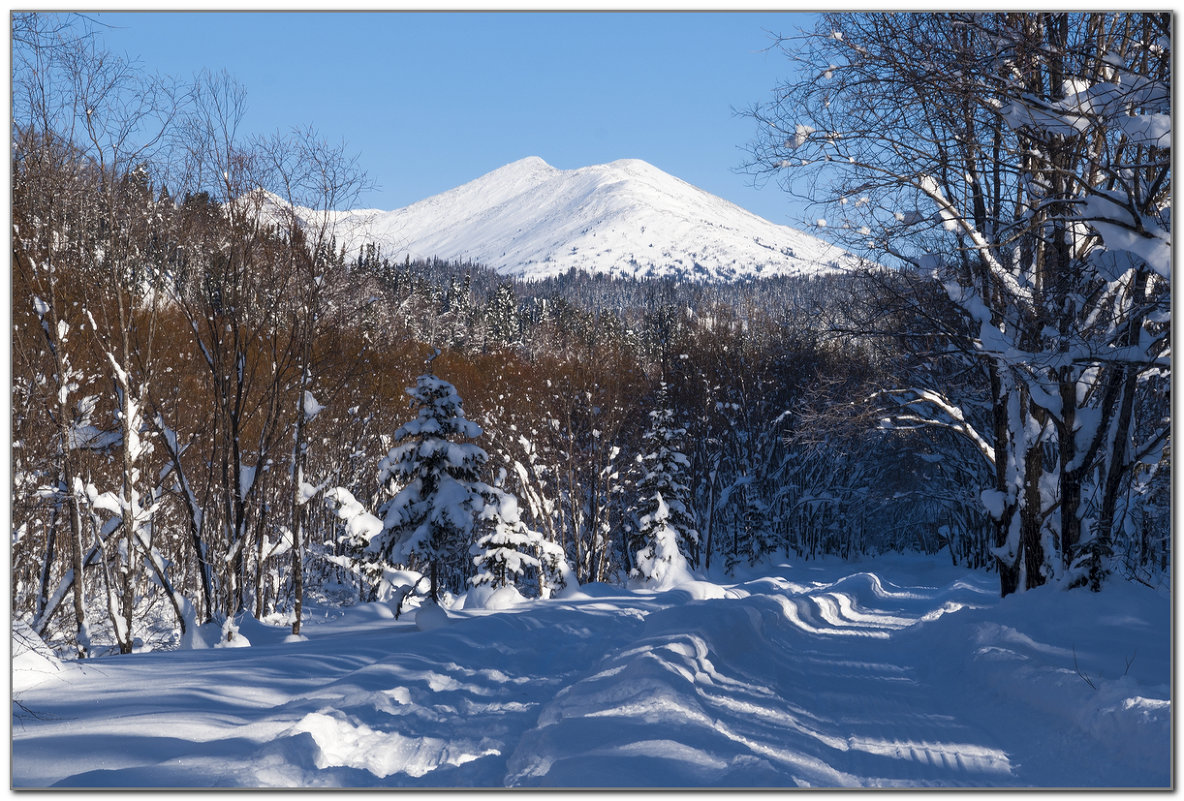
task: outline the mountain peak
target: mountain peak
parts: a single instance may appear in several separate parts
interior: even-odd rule
[[[849,253],[802,232],[770,222],[691,185],[642,160],[633,157],[571,170],[557,169],[536,155],[509,163],[456,188],[391,212],[367,215],[344,212],[338,216],[338,239],[357,247],[376,241],[388,256],[476,261],[504,274],[530,280],[559,275],[572,269],[629,277],[671,277],[696,281],[729,281],[762,276],[827,273],[856,266],[860,261]]]
[[[547,175],[560,171],[540,157],[536,156],[529,156],[504,165],[481,177],[485,178],[501,174],[528,174]]]
[[[547,169],[555,169],[539,156],[528,156],[506,165],[506,168],[515,167],[544,168]]]
[[[651,171],[656,171],[659,169],[642,159],[632,158],[621,158],[600,166],[626,171],[634,171],[638,172]]]

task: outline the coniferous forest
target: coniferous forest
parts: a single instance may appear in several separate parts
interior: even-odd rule
[[[1171,97],[1168,15],[849,15],[795,46],[801,58],[836,71],[832,82],[794,85],[750,114],[769,132],[751,145],[751,169],[804,188],[809,171],[829,164],[835,207],[880,223],[842,228],[847,244],[886,266],[861,272],[714,285],[569,275],[535,282],[509,280],[477,264],[392,258],[373,245],[350,251],[333,236],[332,211],[350,208],[369,181],[358,159],[311,128],[282,128],[269,137],[241,137],[245,92],[225,73],[167,80],[98,47],[79,20],[51,15],[13,14],[12,259],[12,612],[61,653],[81,657],[180,644],[195,625],[284,614],[299,635],[303,603],[451,597],[478,585],[515,586],[524,597],[547,597],[568,584],[662,582],[678,570],[734,569],[776,559],[864,558],[905,550],[996,575],[1003,595],[1052,583],[1080,593],[1130,581],[1161,585],[1171,565],[1169,275],[1170,137],[1156,134]],[[308,213],[285,213],[273,197]]]

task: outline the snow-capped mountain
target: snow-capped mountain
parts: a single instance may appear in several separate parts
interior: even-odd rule
[[[394,211],[361,210],[337,213],[337,240],[353,252],[369,241],[381,246],[383,255],[394,260],[437,257],[452,260],[471,260],[520,279],[540,279],[575,270],[631,277],[674,277],[703,281],[727,281],[750,277],[831,272],[859,264],[854,255],[793,228],[775,224],[674,177],[641,160],[629,159],[571,170],[557,169],[535,156],[502,167],[461,186]]]

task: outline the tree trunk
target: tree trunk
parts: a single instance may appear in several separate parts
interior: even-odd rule
[[[1032,589],[1045,583],[1044,565],[1045,555],[1041,535],[1044,519],[1040,483],[1043,472],[1043,449],[1039,439],[1029,449],[1025,460],[1024,501],[1020,508],[1020,537],[1025,578],[1024,589]]]
[[[45,555],[40,573],[39,586],[35,611],[34,620],[39,619],[47,606],[49,598],[49,583],[51,575],[51,571],[55,556],[57,528],[60,512],[60,502],[53,507],[49,524],[46,533],[46,542]]]
[[[124,520],[126,551],[121,569],[123,581],[122,613],[126,634],[124,641],[120,642],[120,653],[131,653],[134,639],[132,635],[133,625],[138,561],[136,555],[139,506],[134,479],[136,469],[135,462],[137,454],[132,451],[132,443],[139,432],[133,431],[138,415],[133,415],[130,382],[119,382],[117,386],[121,402],[121,422],[123,474],[123,498],[122,509]]]
[[[68,459],[63,458],[63,478],[66,485],[67,501],[70,511],[70,523],[72,546],[72,567],[74,571],[73,594],[73,602],[76,626],[76,642],[79,658],[86,658],[89,654],[89,637],[86,632],[84,564],[81,513],[77,496],[73,488],[73,478]]]
[[[295,512],[294,529],[293,527],[292,567],[293,575],[292,582],[294,599],[293,604],[293,613],[292,634],[300,635],[303,601],[303,539],[302,524],[303,510],[299,508]]]

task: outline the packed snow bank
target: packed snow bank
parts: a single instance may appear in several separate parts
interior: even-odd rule
[[[1105,593],[1038,591],[1012,596],[983,609],[952,616],[943,627],[947,635],[937,643],[930,675],[956,667],[968,688],[958,714],[991,729],[1015,728],[1010,737],[1029,739],[1026,747],[1049,758],[1059,753],[1074,766],[1075,775],[1063,778],[1074,785],[1095,786],[1108,784],[1116,772],[1125,777],[1117,783],[1132,786],[1167,786],[1171,739],[1170,678],[1169,599],[1136,584],[1114,584]],[[1032,717],[1055,724],[1052,732],[1026,733],[1004,716],[1017,707]],[[1073,756],[1082,752],[1097,754],[1096,761]]]
[[[17,691],[13,730],[14,787],[353,787],[380,786],[437,787],[1164,787],[1170,785],[1170,603],[1168,593],[1117,583],[1101,594],[1039,590],[999,600],[994,576],[968,573],[919,559],[897,558],[854,565],[827,561],[754,569],[735,579],[698,582],[658,593],[590,583],[563,601],[522,600],[495,610],[465,603],[439,611],[449,625],[421,626],[423,609],[396,621],[386,604],[363,604],[330,619],[311,609],[304,642],[285,643],[286,628],[243,618],[251,648],[146,653],[61,665],[60,678]]]

